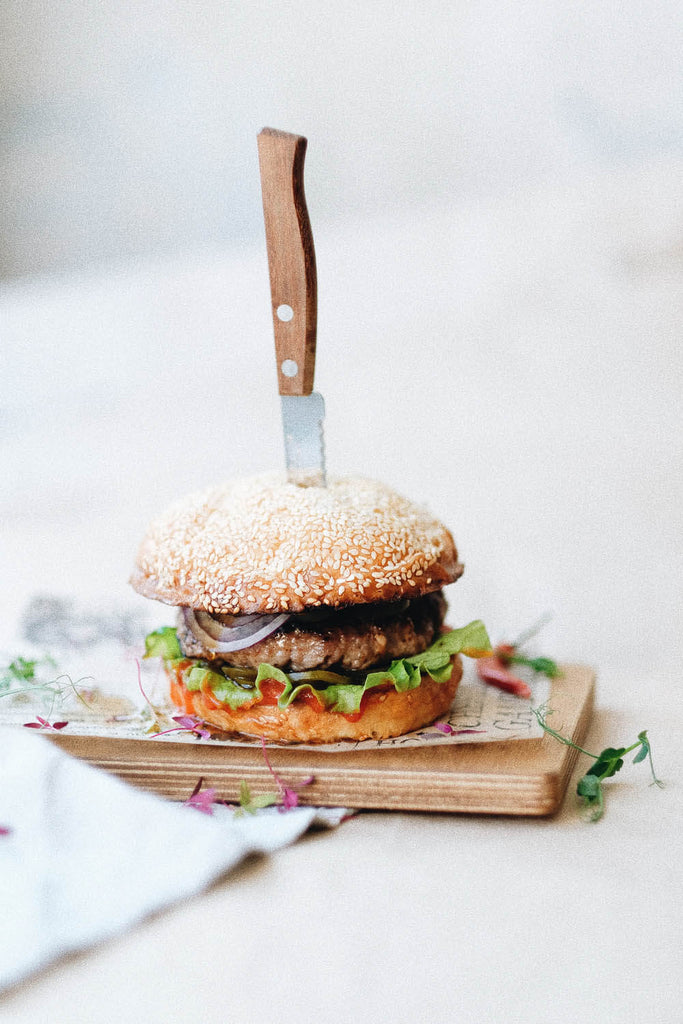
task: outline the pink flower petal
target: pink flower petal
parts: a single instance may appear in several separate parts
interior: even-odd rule
[[[199,724],[199,720],[193,716],[187,715],[181,715],[179,716],[173,716],[172,720],[185,729],[193,729]]]
[[[209,788],[193,796],[186,802],[185,806],[193,807],[202,813],[212,815],[214,812],[213,804],[215,803],[216,790],[213,788]]]
[[[191,807],[203,813],[211,815],[214,813],[213,805],[216,803],[216,789],[211,787],[202,791],[203,777],[200,777],[190,796],[183,806]]]
[[[205,724],[203,720],[195,716],[187,715],[173,716],[173,721],[177,722],[180,728],[192,732],[196,737],[206,738],[210,738],[210,732],[205,728]]]
[[[279,809],[282,811],[286,811],[299,805],[299,798],[297,792],[290,788],[285,786],[282,796],[282,803]]]

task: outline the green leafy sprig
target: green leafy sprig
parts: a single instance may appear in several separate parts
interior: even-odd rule
[[[546,657],[527,657],[517,653],[507,654],[505,648],[502,644],[498,655],[503,662],[509,664],[518,664],[530,667],[533,671],[544,674],[551,679],[561,676],[561,670],[555,661]],[[497,654],[500,649],[496,649]]]
[[[546,612],[535,622],[520,634],[513,643],[501,643],[494,649],[494,654],[503,665],[517,664],[529,667],[535,672],[543,674],[552,679],[560,677],[562,673],[556,662],[552,659],[545,657],[528,657],[522,653],[522,647],[538,634],[551,618],[550,613]]]
[[[66,673],[52,675],[58,664],[49,654],[39,658],[29,659],[19,656],[0,668],[0,697],[21,697],[25,698],[40,697],[45,707],[50,706],[43,717],[38,715],[35,723],[23,723],[32,728],[60,728],[69,723],[50,723],[56,703],[65,703],[68,697],[74,696],[88,709],[90,705],[77,686],[91,677],[84,677],[75,681]]]
[[[652,757],[651,745],[646,730],[640,732],[636,741],[627,747],[606,747],[598,756],[586,750],[548,725],[547,716],[553,713],[544,706],[532,710],[541,728],[547,733],[566,746],[575,749],[593,759],[593,764],[579,780],[576,791],[582,801],[588,821],[596,822],[603,816],[604,807],[603,781],[614,776],[624,766],[624,757],[636,750],[632,763],[638,763],[648,759],[652,778],[651,784],[662,788],[664,784],[656,775]]]
[[[54,669],[58,666],[54,659],[49,656],[35,659],[28,659],[18,656],[0,670],[0,695],[10,695],[32,689],[25,684],[32,683],[37,687],[42,688],[53,683],[40,682],[38,675],[41,668]]]
[[[260,794],[252,794],[248,783],[243,779],[240,784],[240,789],[239,804],[234,813],[234,817],[240,817],[247,814],[254,815],[259,809],[274,805],[278,803],[278,795],[273,792],[268,792]]]

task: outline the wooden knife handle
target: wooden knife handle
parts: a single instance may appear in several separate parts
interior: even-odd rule
[[[279,393],[283,395],[309,395],[313,389],[317,319],[317,282],[314,245],[304,193],[303,170],[307,141],[304,137],[265,127],[258,135],[258,148],[271,292]]]

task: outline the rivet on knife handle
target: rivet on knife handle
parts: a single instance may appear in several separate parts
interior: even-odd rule
[[[304,137],[265,127],[258,135],[258,147],[271,292],[279,391],[280,395],[309,395],[313,389],[317,319],[317,283],[314,245],[304,193],[303,172],[307,141]]]

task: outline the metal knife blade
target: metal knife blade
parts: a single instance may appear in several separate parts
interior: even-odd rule
[[[269,269],[279,391],[281,398],[286,461],[289,480],[303,486],[326,486],[323,434],[324,404],[321,394],[313,392],[317,322],[317,282],[314,246],[303,186],[303,169],[307,140],[303,137],[265,127],[258,135],[259,160]]]
[[[307,396],[281,396],[281,406],[288,480],[301,486],[326,486],[324,437],[323,429],[325,408],[322,395],[316,391]]]

